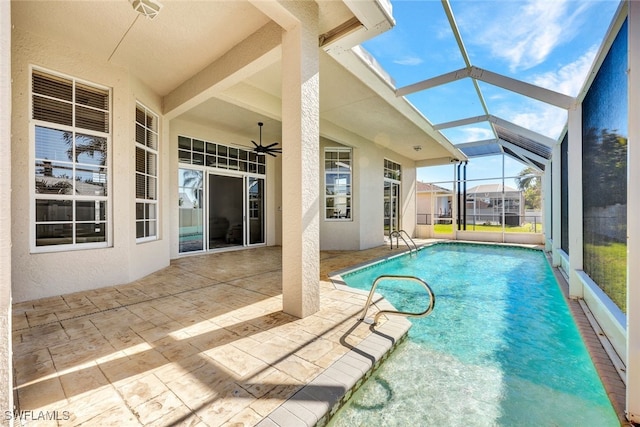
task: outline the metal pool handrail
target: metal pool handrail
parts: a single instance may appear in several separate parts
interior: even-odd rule
[[[370,305],[376,288],[379,282],[386,279],[395,280],[408,280],[420,283],[426,290],[429,296],[429,305],[425,311],[416,313],[393,310],[380,310],[374,317],[373,324],[378,324],[378,318],[383,314],[388,314],[401,315],[407,317],[424,317],[431,313],[435,305],[435,296],[432,290],[425,281],[415,276],[397,275],[381,275],[374,280],[373,284],[363,311],[359,320],[364,321],[368,309]]]
[[[393,249],[393,237],[396,237],[396,248],[400,247],[399,246],[399,239],[402,238],[402,239],[409,249],[409,252],[412,253],[414,249],[417,254],[418,249],[417,245],[405,230],[397,230],[390,233],[389,238],[390,236],[390,249]],[[405,235],[413,245],[413,249],[409,244],[405,238]]]

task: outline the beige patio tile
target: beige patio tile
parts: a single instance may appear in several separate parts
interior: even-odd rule
[[[50,355],[48,349],[44,348],[45,349],[40,349],[30,353],[28,353],[18,358],[13,358],[13,365],[16,372],[24,372],[34,367],[46,363],[50,363],[52,367],[52,360]]]
[[[143,338],[130,328],[114,328],[109,330],[103,331],[104,336],[109,343],[114,349],[119,350],[125,350],[135,346],[146,342]]]
[[[230,383],[223,388],[221,388],[214,399],[195,411],[205,424],[216,426],[222,425],[225,422],[242,411],[252,403],[253,399],[242,387],[234,383]]]
[[[231,344],[226,345],[209,350],[203,353],[213,359],[217,365],[222,366],[232,375],[237,379],[242,379],[259,371],[269,366],[267,363],[235,347]]]
[[[51,359],[37,357],[43,362],[32,364],[24,363],[20,360],[13,364],[15,369],[14,373],[17,385],[21,386],[56,374],[56,367]],[[40,350],[37,354],[42,354]]]
[[[24,329],[29,327],[29,325],[26,314],[23,312],[18,312],[14,311],[12,314],[12,330],[14,331]]]
[[[210,366],[204,366],[201,368],[197,369],[170,382],[165,385],[174,393],[192,410],[196,410],[205,404],[212,401],[217,395],[219,390],[228,378],[227,375],[219,371],[212,371]]]
[[[159,418],[145,425],[148,427],[165,427],[169,426],[174,427],[208,427],[202,421],[197,414],[193,413],[193,411],[183,404],[182,405],[163,415]]]
[[[311,363],[294,354],[287,357],[275,364],[274,367],[301,382],[308,382],[319,374],[322,369],[318,366]]]
[[[253,426],[260,422],[263,417],[250,407],[245,408],[223,424],[222,423],[222,427],[246,427]]]
[[[110,383],[97,365],[89,365],[60,376],[60,379],[65,395],[70,402],[72,402],[105,387],[110,387]]]
[[[162,417],[183,406],[182,402],[178,398],[175,394],[168,390],[167,390],[133,408],[133,411],[137,416],[139,420],[143,425],[147,425],[152,422]]]
[[[99,424],[94,424],[88,421],[95,419],[103,414],[112,410],[115,410],[114,416],[126,416],[127,409],[124,402],[113,387],[105,387],[95,392],[84,395],[81,399],[77,399],[58,409],[68,411],[70,417],[68,421],[68,425],[80,425],[87,422],[87,425],[101,425]],[[126,425],[122,420],[120,425]],[[112,415],[109,412],[107,416]]]
[[[102,370],[111,383],[120,386],[132,381],[136,380],[160,367],[165,366],[169,361],[161,354],[155,350],[149,349],[133,355],[128,360],[120,361],[108,362],[100,365]]]
[[[152,399],[162,393],[169,389],[153,374],[147,374],[116,388],[129,407],[133,408]]]
[[[47,312],[36,311],[32,312],[26,312],[26,315],[29,326],[32,327],[44,325],[49,324],[53,322],[57,322],[58,319],[54,312]]]
[[[317,338],[306,345],[297,352],[296,355],[305,360],[316,365],[326,367],[324,364],[319,364],[318,361],[322,360],[326,355],[334,351],[338,354],[342,354],[346,349],[338,343],[335,343],[334,341],[322,338]]]
[[[246,391],[256,398],[260,398],[277,386],[286,383],[290,385],[297,385],[300,383],[270,365],[269,366],[264,369],[250,376],[249,376],[239,383]]]
[[[137,331],[138,335],[148,342],[153,342],[167,337],[171,333],[183,329],[183,325],[175,321],[170,322],[166,323],[143,330]]]
[[[294,342],[282,337],[276,335],[275,337],[256,346],[252,353],[253,354],[260,359],[268,363],[272,364],[276,363],[295,351],[300,346]]]
[[[240,337],[236,334],[223,328],[215,330],[198,335],[189,339],[189,343],[202,351],[206,351],[235,341]]]
[[[176,380],[183,376],[192,372],[210,363],[211,360],[200,354],[194,354],[178,361],[174,363],[170,363],[162,367],[155,370],[154,374],[166,384]]]
[[[122,405],[118,405],[111,408],[86,421],[79,424],[82,427],[93,427],[91,426],[109,427],[136,426],[141,425],[138,421],[133,413],[129,409]],[[61,425],[66,425],[66,423],[61,423]]]
[[[26,385],[18,386],[18,395],[20,404],[22,410],[58,410],[68,403],[62,387],[58,378],[54,376],[46,379],[31,382]]]
[[[56,367],[59,370],[68,369],[83,363],[94,360],[100,356],[111,354],[116,350],[113,347],[105,338],[101,337],[93,337],[86,339],[82,338],[75,340],[70,340],[65,343],[48,347]]]

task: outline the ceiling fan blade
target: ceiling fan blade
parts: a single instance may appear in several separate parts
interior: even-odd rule
[[[254,145],[255,147],[259,147],[259,146],[255,141],[251,140],[251,141]]]
[[[266,155],[267,154],[271,156],[275,157],[277,156],[270,151],[266,151]]]
[[[267,145],[266,148],[269,148],[279,144],[278,142],[274,142],[274,143]]]
[[[282,153],[282,148],[278,147],[274,148],[271,148],[270,151],[275,152]]]

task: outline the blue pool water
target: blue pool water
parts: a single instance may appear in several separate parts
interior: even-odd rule
[[[398,274],[419,276],[430,285],[436,296],[435,308],[430,316],[412,321],[409,337],[353,396],[331,421],[331,426],[446,426],[461,425],[484,426],[620,426],[619,422],[585,347],[550,267],[542,251],[502,246],[468,244],[437,244],[419,251],[417,256],[404,256],[341,276],[349,286],[369,290],[374,279],[383,274]],[[400,310],[421,311],[428,302],[424,289],[410,282],[382,281],[377,290]]]

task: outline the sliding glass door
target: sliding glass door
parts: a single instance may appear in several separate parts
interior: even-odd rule
[[[248,207],[249,217],[247,230],[248,240],[248,244],[252,245],[265,243],[264,220],[264,178],[247,177],[248,201]]]
[[[388,236],[393,232],[399,230],[399,226],[400,184],[390,180],[384,180],[384,235]]]
[[[186,169],[179,169],[179,197],[178,201],[179,207],[179,253],[185,253],[204,250],[203,195],[203,180],[204,172],[200,170]]]
[[[208,175],[208,235],[209,249],[213,249],[234,246],[244,245],[244,220],[245,216],[244,209],[245,204],[244,199],[244,180],[242,176],[229,176],[210,173]]]
[[[265,244],[265,179],[245,173],[233,173],[208,170],[181,168],[179,172],[179,254],[241,246]]]

